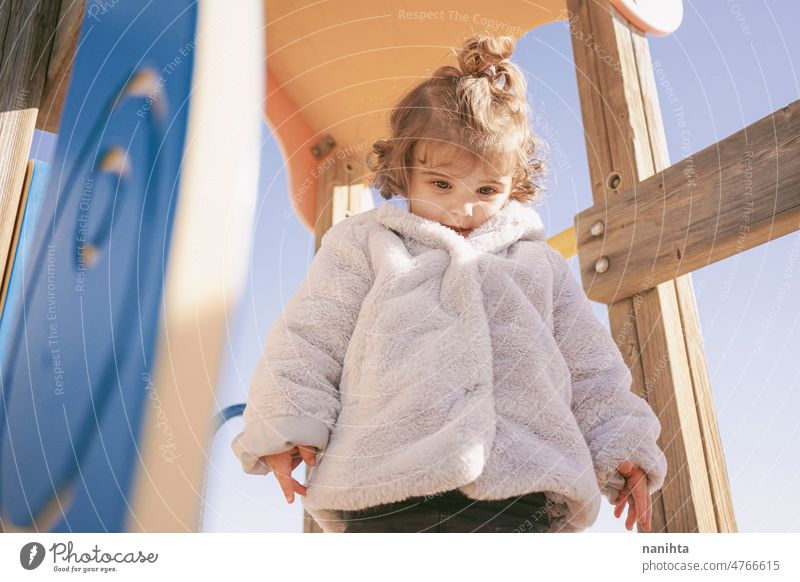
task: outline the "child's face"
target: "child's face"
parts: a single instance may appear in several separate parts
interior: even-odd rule
[[[489,164],[479,164],[469,168],[454,168],[447,166],[428,167],[415,155],[416,162],[410,173],[410,185],[407,197],[409,202],[409,212],[440,223],[465,229],[478,227],[503,207],[510,197],[512,177],[508,175],[498,175]]]

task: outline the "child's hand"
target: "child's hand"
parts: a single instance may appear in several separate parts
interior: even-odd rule
[[[646,473],[629,461],[625,461],[616,469],[625,479],[625,484],[615,501],[616,505],[614,512],[615,517],[620,517],[624,510],[626,501],[630,506],[626,522],[626,529],[631,530],[637,518],[645,531],[650,531],[652,511],[651,498],[647,488],[648,483]]]
[[[288,503],[292,503],[294,499],[294,492],[296,491],[305,497],[307,488],[301,484],[291,476],[292,471],[298,466],[301,461],[305,461],[308,465],[313,466],[316,464],[316,455],[317,451],[316,447],[305,445],[297,445],[291,449],[281,453],[261,457],[261,460],[270,467],[276,478],[285,496]]]

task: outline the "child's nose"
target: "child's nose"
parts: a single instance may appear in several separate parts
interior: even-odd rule
[[[458,204],[452,209],[451,214],[458,218],[472,218],[474,213],[474,206],[476,202],[471,194],[467,199],[463,201]]]
[[[463,226],[470,221],[473,217],[473,213],[471,208],[469,209],[460,209],[450,212],[451,216],[452,216],[454,221],[458,223],[459,226]]]

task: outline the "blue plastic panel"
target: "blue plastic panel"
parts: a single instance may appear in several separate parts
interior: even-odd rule
[[[88,2],[55,154],[36,218],[32,218],[27,249],[14,264],[12,277],[19,292],[5,304],[2,322],[0,434],[0,515],[5,524],[61,532],[123,531],[128,511],[127,501],[133,477],[140,464],[137,452],[145,404],[156,387],[148,382],[152,368],[161,299],[186,128],[195,42],[197,3],[180,0],[165,2],[133,1],[103,5]],[[47,505],[57,510],[48,520]]]

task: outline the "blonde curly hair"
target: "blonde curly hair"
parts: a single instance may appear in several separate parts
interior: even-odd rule
[[[370,186],[375,187],[386,200],[396,195],[407,196],[411,171],[417,165],[414,160],[416,146],[423,142],[452,146],[456,158],[473,163],[477,160],[487,162],[499,173],[512,176],[511,197],[524,202],[538,202],[543,189],[539,181],[545,173],[544,163],[537,157],[538,140],[530,127],[530,107],[527,100],[527,82],[520,68],[509,59],[515,47],[514,37],[477,34],[466,39],[460,49],[453,49],[460,67],[442,66],[430,77],[410,89],[392,110],[389,121],[390,138],[375,141],[366,161],[371,173]]]

